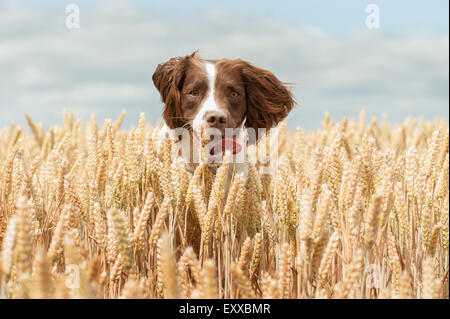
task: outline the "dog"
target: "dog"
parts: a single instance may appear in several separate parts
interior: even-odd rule
[[[180,154],[188,165],[188,170],[192,173],[199,161],[194,150],[200,146],[204,136],[209,139],[208,152],[208,162],[217,164],[226,149],[234,154],[244,153],[245,146],[249,143],[254,143],[268,130],[274,127],[287,116],[296,103],[292,94],[286,84],[282,82],[270,71],[257,67],[246,61],[235,59],[206,60],[202,59],[195,52],[190,55],[172,58],[166,62],[158,65],[152,77],[153,82],[160,95],[164,106],[163,115],[164,124],[160,132],[161,137],[167,134],[172,138],[178,140]]]

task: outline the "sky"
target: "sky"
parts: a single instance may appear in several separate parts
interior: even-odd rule
[[[282,81],[293,83],[292,89],[298,104],[287,119],[289,128],[301,126],[309,130],[319,128],[325,112],[329,112],[334,120],[357,117],[363,107],[369,117],[387,115],[391,123],[402,121],[408,116],[423,117],[428,120],[449,117],[449,57],[448,0],[414,1],[309,0],[297,1],[199,1],[144,1],[140,0],[78,1],[50,1],[42,0],[14,1],[0,0],[0,128],[9,124],[26,125],[23,114],[27,111],[35,121],[43,123],[46,127],[61,124],[63,107],[86,121],[94,112],[99,122],[107,118],[117,118],[123,109],[127,111],[125,126],[136,125],[139,114],[144,111],[148,120],[155,123],[161,116],[163,106],[151,79],[157,65],[175,56],[183,56],[197,50],[203,59],[240,58],[271,71]],[[72,3],[78,5],[80,14],[80,29],[66,28],[66,6]],[[365,21],[370,12],[365,10],[368,4],[378,5],[380,28],[367,28]]]

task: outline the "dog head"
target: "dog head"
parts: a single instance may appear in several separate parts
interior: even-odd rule
[[[255,129],[262,128],[268,129],[275,126],[288,115],[294,105],[294,99],[288,88],[269,71],[257,67],[248,62],[239,59],[235,60],[202,60],[194,53],[188,56],[173,58],[166,62],[158,65],[153,75],[153,81],[162,98],[164,105],[163,117],[168,127],[173,128],[184,127],[198,131],[201,127],[218,129],[222,131],[226,128],[237,128],[242,124],[246,127]]]

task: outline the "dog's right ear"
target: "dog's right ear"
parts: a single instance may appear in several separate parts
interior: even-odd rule
[[[152,77],[153,82],[156,88],[159,92],[161,96],[163,102],[165,103],[166,99],[168,95],[173,82],[173,77],[176,66],[179,63],[180,59],[178,56],[177,58],[173,58],[166,62],[158,65]]]
[[[189,65],[190,59],[195,58],[196,52],[192,54],[184,57],[179,57],[173,58],[166,62],[158,65],[152,77],[153,82],[158,91],[165,106],[164,108],[163,117],[167,125],[172,129],[183,125],[182,115],[180,101],[181,96],[180,93],[184,78]]]

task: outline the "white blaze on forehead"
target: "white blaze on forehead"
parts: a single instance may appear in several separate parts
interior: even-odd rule
[[[216,76],[216,70],[215,65],[209,62],[206,62],[205,65],[207,72],[209,83],[210,85],[214,84]],[[215,86],[210,86],[212,92]]]
[[[214,90],[216,75],[216,70],[215,65],[209,62],[204,62],[207,73],[208,81],[208,89],[207,96],[201,106],[199,111],[195,117],[193,122],[193,126],[194,130],[198,131],[202,125],[204,116],[207,111],[217,111],[219,110],[218,106],[215,101],[214,96]]]

